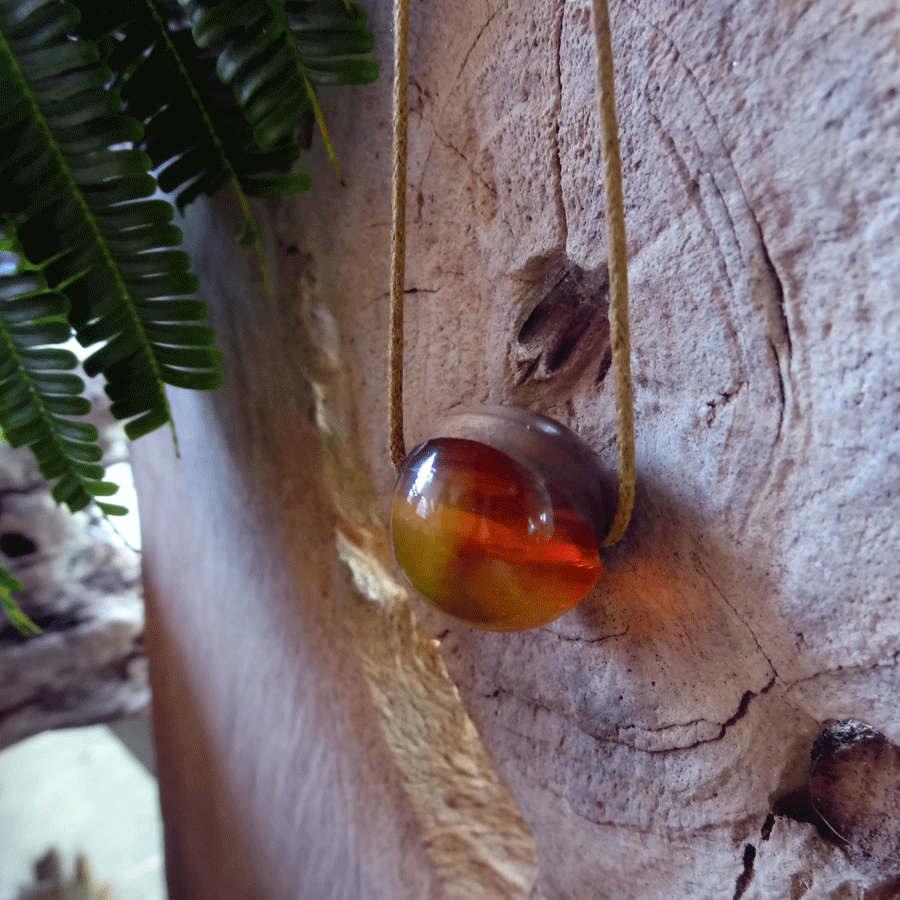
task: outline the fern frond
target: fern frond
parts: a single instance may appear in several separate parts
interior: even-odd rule
[[[374,60],[362,55],[372,50],[373,38],[366,25],[366,11],[352,3],[352,17],[341,0],[224,0],[179,0],[198,46],[208,48],[223,46],[218,56],[217,71],[223,82],[232,86],[235,97],[253,127],[255,140],[261,149],[267,150],[290,138],[301,118],[313,110],[313,97],[308,85],[369,83],[377,77],[378,67]]]
[[[35,456],[40,473],[50,481],[57,480],[51,495],[74,512],[95,501],[105,515],[127,514],[126,508],[97,499],[116,493],[117,485],[103,480],[104,468],[98,464],[102,454],[95,425],[75,418],[90,413],[91,404],[83,395],[84,381],[74,372],[79,362],[72,352],[59,346],[68,340],[72,333],[66,317],[69,305],[64,295],[49,288],[41,267],[27,261],[11,223],[0,223],[0,426],[11,447],[28,446]]]
[[[172,420],[164,384],[212,388],[222,383],[219,353],[210,352],[211,328],[168,317],[169,300],[197,290],[187,253],[172,248],[182,240],[180,231],[169,224],[174,212],[168,201],[148,198],[157,190],[147,155],[120,145],[141,139],[143,129],[134,119],[121,113],[113,96],[104,88],[108,73],[101,67],[95,45],[72,36],[78,10],[57,0],[0,0],[0,178],[8,188],[2,199],[7,213],[23,218],[18,237],[30,259],[44,259],[61,254],[43,269],[50,284],[62,290],[71,304],[69,318],[82,345],[103,344],[83,364],[88,375],[104,374],[115,417],[130,420],[124,428],[129,439],[139,437]],[[178,365],[171,363],[172,352],[178,351]]]
[[[216,76],[215,55],[197,47],[189,31],[177,28],[181,22],[165,15],[152,0],[108,0],[105,6],[95,0],[76,0],[86,16],[79,30],[84,37],[98,41],[109,39],[106,61],[116,74],[115,86],[123,100],[126,112],[143,122],[146,134],[139,146],[150,155],[161,189],[174,194],[180,210],[202,193],[211,194],[230,181],[238,188],[248,220],[253,218],[245,196],[263,196],[280,181],[300,153],[294,141],[285,141],[265,154],[256,147],[251,129],[231,93]],[[309,188],[309,176],[292,176],[294,193]]]

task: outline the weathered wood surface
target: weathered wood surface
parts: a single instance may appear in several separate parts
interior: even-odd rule
[[[206,397],[172,392],[182,457],[176,461],[166,434],[146,439],[135,446],[135,472],[141,503],[147,623],[157,754],[171,897],[179,898],[355,898],[523,897],[534,879],[534,851],[521,817],[491,769],[431,642],[418,637],[407,606],[387,572],[375,571],[368,549],[374,546],[385,560],[384,537],[377,531],[371,488],[365,482],[345,419],[323,406],[324,399],[346,399],[344,370],[336,365],[338,344],[328,344],[330,313],[317,297],[307,261],[286,249],[280,273],[284,291],[274,305],[261,294],[251,260],[232,251],[241,220],[222,204],[214,215],[191,222],[202,275],[212,283],[217,301],[214,317],[229,361],[227,389]],[[335,526],[342,527],[337,543],[358,575],[358,589],[338,557]]]
[[[900,461],[900,252],[900,13],[892,2],[678,3],[611,3],[629,235],[639,487],[628,538],[609,555],[607,575],[577,610],[546,628],[520,635],[483,634],[446,622],[414,603],[425,632],[432,634],[496,772],[509,787],[534,837],[539,867],[533,898],[875,897],[888,873],[858,870],[810,824],[768,815],[776,799],[806,783],[810,740],[832,718],[854,717],[900,740],[897,607]],[[526,832],[492,777],[427,641],[408,622],[382,530],[393,475],[385,448],[389,123],[387,81],[331,98],[333,133],[349,183],[339,191],[320,158],[311,195],[278,208],[270,255],[280,286],[274,308],[261,298],[250,260],[238,257],[223,204],[190,219],[229,363],[227,388],[212,398],[176,397],[185,458],[175,463],[161,434],[138,445],[160,764],[173,897],[523,897],[532,881]],[[543,0],[529,4],[418,4],[412,29],[407,358],[408,443],[450,407],[484,401],[526,404],[572,425],[614,466],[614,425],[605,316],[602,190],[586,4]],[[372,20],[385,59],[389,32],[387,7],[376,3]]]
[[[143,645],[144,618],[139,555],[123,545],[102,520],[83,511],[73,516],[54,502],[28,448],[13,449],[4,444],[0,446],[0,560],[23,584],[16,597],[25,612],[44,629],[43,635],[23,637],[0,615],[0,749],[47,729],[97,724],[147,712],[150,702],[150,690]],[[128,453],[121,427],[113,423],[98,385],[92,420],[99,426],[107,463],[124,462]]]

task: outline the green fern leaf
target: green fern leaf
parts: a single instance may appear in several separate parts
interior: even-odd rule
[[[369,83],[377,77],[378,67],[373,59],[359,57],[372,49],[372,36],[366,25],[366,11],[353,3],[351,16],[343,2],[295,0],[179,0],[198,46],[208,48],[220,46],[217,69],[222,81],[232,86],[235,98],[254,127],[254,138],[261,149],[267,150],[290,138],[302,118],[314,109],[314,98],[309,85]]]
[[[261,153],[254,143],[252,131],[228,90],[224,89],[215,72],[215,54],[198,48],[188,30],[178,30],[182,19],[169,16],[151,0],[107,0],[106,5],[93,0],[77,0],[85,16],[79,33],[92,40],[110,38],[113,43],[106,60],[116,73],[116,88],[123,100],[126,112],[142,121],[146,135],[139,145],[149,154],[162,189],[175,195],[180,210],[202,193],[210,194],[231,180],[246,194],[254,195],[258,181],[271,173],[285,173],[300,153],[294,141],[284,141],[268,153]],[[303,189],[303,183],[296,182],[295,190]]]
[[[79,15],[73,6],[53,0],[0,0],[0,177],[8,187],[1,201],[6,212],[21,219],[18,236],[29,258],[53,259],[42,269],[50,284],[58,287],[70,303],[69,318],[81,343],[89,346],[99,339],[104,343],[84,363],[88,374],[103,373],[119,402],[140,395],[145,410],[124,427],[129,438],[141,435],[171,420],[164,382],[183,384],[188,378],[207,389],[221,384],[222,374],[205,369],[195,377],[161,364],[155,356],[159,348],[191,349],[191,331],[172,326],[158,340],[147,333],[168,323],[168,306],[173,297],[196,290],[197,280],[188,273],[189,257],[171,246],[180,235],[169,223],[174,213],[171,205],[149,197],[157,190],[148,156],[119,144],[141,138],[141,124],[120,112],[115,98],[104,86],[109,73],[101,66],[95,45],[72,35]],[[60,321],[30,322],[18,345],[22,348],[60,341],[65,325]],[[20,422],[6,437],[26,442],[33,433],[31,422]],[[9,324],[9,334],[15,336],[15,324]]]
[[[51,316],[63,319],[69,308],[65,296],[49,288],[41,267],[33,264],[25,257],[11,223],[4,223],[0,230],[0,425],[11,447],[28,445],[35,457],[40,471],[48,480],[59,479],[52,492],[55,499],[76,512],[91,503],[93,497],[114,494],[118,486],[102,480],[104,473],[102,467],[83,468],[84,455],[99,458],[103,454],[97,443],[98,433],[94,425],[70,417],[90,412],[90,403],[82,394],[85,382],[74,373],[79,361],[71,351],[56,347],[42,347],[47,324],[37,320]],[[67,341],[72,331],[66,323],[57,321],[49,323],[60,327],[57,343]]]

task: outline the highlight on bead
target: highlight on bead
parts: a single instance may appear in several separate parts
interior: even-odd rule
[[[572,609],[594,585],[601,573],[600,548],[608,531],[615,507],[615,487],[588,446],[569,429],[550,418],[513,407],[485,407],[445,418],[437,427],[437,435],[415,446],[401,469],[391,507],[391,535],[395,558],[410,584],[437,609],[475,627],[503,631],[524,630],[546,624]]]

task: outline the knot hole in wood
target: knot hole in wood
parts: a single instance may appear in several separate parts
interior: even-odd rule
[[[518,402],[531,402],[529,387],[539,388],[543,394],[546,387],[561,388],[588,381],[593,384],[602,383],[611,367],[611,353],[608,316],[609,294],[609,275],[606,263],[595,270],[587,270],[564,258],[545,264],[523,306],[528,312],[517,333],[511,352],[512,379]]]

